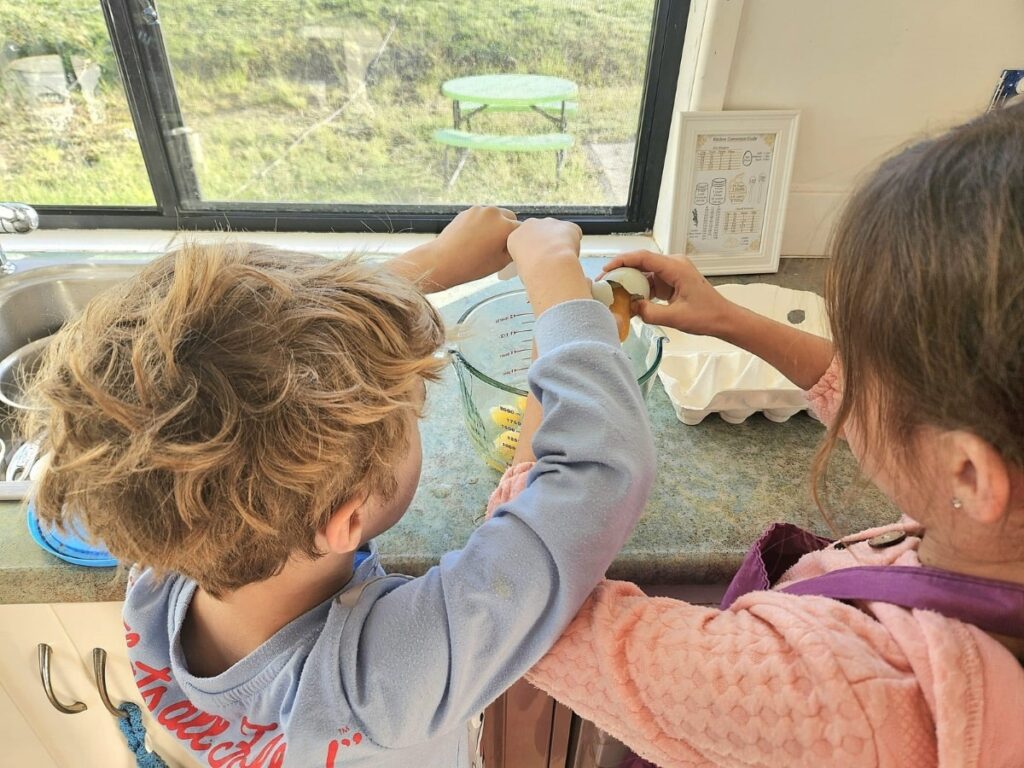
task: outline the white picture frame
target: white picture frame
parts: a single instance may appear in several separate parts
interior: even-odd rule
[[[784,221],[797,139],[799,111],[763,111],[680,112],[673,203],[667,234],[668,252],[687,255],[704,275],[767,273],[778,271]]]

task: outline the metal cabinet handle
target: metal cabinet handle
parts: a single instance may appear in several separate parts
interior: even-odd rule
[[[76,701],[69,705],[62,704],[56,697],[53,690],[51,680],[51,663],[52,649],[48,644],[40,643],[37,647],[40,678],[45,693],[52,706],[60,712],[66,714],[75,714],[86,710],[87,706],[82,702]]]
[[[120,719],[128,718],[128,713],[114,706],[109,698],[105,678],[105,670],[107,655],[106,651],[102,648],[94,648],[92,652],[94,676],[101,701],[109,713]]]

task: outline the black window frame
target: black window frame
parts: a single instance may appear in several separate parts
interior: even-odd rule
[[[192,167],[184,125],[162,39],[155,0],[100,0],[156,203],[152,206],[106,206],[36,205],[43,228],[110,228],[388,233],[399,232],[438,233],[463,206],[443,205],[410,206],[295,203],[244,203],[188,204],[200,199],[198,183]],[[612,206],[607,213],[587,214],[550,206],[515,207],[520,216],[553,216],[578,223],[586,234],[648,232],[654,222],[673,111],[690,0],[656,0],[629,197],[626,206]]]

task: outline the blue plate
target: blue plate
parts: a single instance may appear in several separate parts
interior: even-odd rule
[[[30,503],[27,509],[27,520],[28,530],[33,540],[45,551],[71,564],[89,567],[110,567],[118,565],[116,561],[104,547],[89,544],[85,539],[84,534],[78,526],[73,524],[67,532],[55,530],[43,529],[35,513],[34,506]]]

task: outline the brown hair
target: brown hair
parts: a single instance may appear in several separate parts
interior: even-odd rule
[[[851,199],[833,236],[826,299],[836,351],[844,369],[844,398],[814,464],[815,496],[824,485],[827,463],[841,431],[852,415],[876,414],[870,423],[860,423],[868,450],[877,451],[883,443],[894,448],[897,461],[907,463],[913,453],[915,431],[923,425],[972,432],[992,445],[1008,463],[1024,467],[1024,105],[988,113],[935,139],[921,142],[883,163]]]
[[[32,389],[40,411],[27,416],[26,434],[41,435],[52,459],[36,490],[35,505],[41,520],[61,524],[76,518],[121,561],[186,575],[215,596],[276,574],[294,553],[317,557],[314,535],[340,503],[364,490],[387,496],[397,488],[394,470],[408,446],[408,413],[417,410],[419,381],[435,378],[444,362],[433,355],[443,339],[442,322],[433,307],[410,283],[355,258],[337,261],[245,243],[210,246],[188,245],[155,261],[130,281],[92,300],[81,317],[58,333]]]

